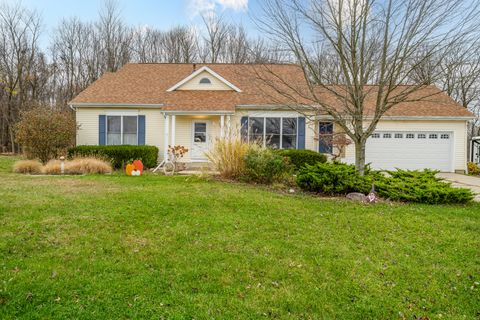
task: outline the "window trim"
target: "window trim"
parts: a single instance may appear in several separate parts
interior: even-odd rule
[[[124,132],[123,128],[124,124],[123,118],[126,117],[135,117],[136,119],[136,132],[137,140],[135,145],[138,145],[139,125],[139,116],[137,113],[133,114],[129,113],[112,113],[110,114],[106,114],[105,117],[105,145],[114,145],[108,143],[108,117],[120,117],[120,144],[118,145],[124,145],[123,142],[124,137]]]
[[[266,118],[276,118],[280,119],[279,149],[281,150],[285,149],[283,147],[283,119],[287,118],[296,119],[295,145],[294,149],[298,149],[298,116],[271,115],[258,116],[252,115],[248,115],[248,119],[247,142],[250,143],[251,127],[251,118],[259,118],[263,119],[263,128],[262,143],[262,147],[267,147],[266,142]],[[293,136],[293,134],[286,134],[286,136]]]

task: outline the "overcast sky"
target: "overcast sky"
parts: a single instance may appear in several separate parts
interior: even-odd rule
[[[258,10],[258,0],[117,0],[122,11],[122,15],[127,23],[134,26],[150,26],[165,30],[177,25],[192,24],[201,24],[200,13],[213,10],[218,14],[222,14],[228,19],[243,23],[251,34],[255,34],[249,13]],[[103,4],[104,0],[0,0],[0,3],[5,2],[10,4],[21,3],[24,7],[37,10],[42,16],[43,20],[44,32],[41,42],[41,47],[46,47],[48,43],[49,33],[53,31],[62,19],[76,16],[85,21],[91,21],[96,19],[99,9]]]

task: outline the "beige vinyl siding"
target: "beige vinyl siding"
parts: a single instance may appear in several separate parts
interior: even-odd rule
[[[389,120],[385,120],[378,123],[376,130],[381,131],[411,131],[415,132],[428,131],[446,131],[453,132],[454,137],[454,141],[453,145],[454,149],[454,170],[465,170],[466,166],[467,144],[466,132],[467,128],[467,121],[440,121],[434,120],[426,121],[413,120],[409,121]],[[350,162],[354,159],[355,151],[355,147],[353,143],[347,146],[344,159]]]
[[[153,145],[158,147],[163,151],[164,119],[160,109],[143,109],[121,108],[112,108],[106,109],[104,108],[80,107],[76,109],[76,121],[80,128],[77,130],[76,145],[98,145],[99,141],[99,115],[119,114],[121,113],[130,114],[145,115],[145,141],[146,145]]]
[[[231,90],[233,89],[206,71],[204,71],[199,74],[182,85],[175,90]],[[208,78],[211,82],[211,84],[201,84],[199,83],[202,78]]]

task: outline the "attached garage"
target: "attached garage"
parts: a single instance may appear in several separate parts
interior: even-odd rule
[[[398,168],[413,170],[420,170],[426,168],[438,170],[445,172],[454,171],[453,154],[454,147],[453,143],[454,139],[454,133],[446,131],[377,131],[371,135],[366,144],[366,161],[371,164],[372,168],[379,169],[392,170]]]

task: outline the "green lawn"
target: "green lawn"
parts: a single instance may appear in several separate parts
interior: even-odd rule
[[[108,176],[52,177],[27,176],[10,173],[14,158],[0,157],[0,319],[70,318],[81,319],[192,319],[258,318],[355,319],[397,319],[427,316],[431,319],[472,319],[480,317],[480,206],[476,204],[465,206],[444,206],[381,204],[368,206],[339,200],[328,200],[299,195],[285,195],[250,186],[207,181],[191,177],[167,177],[148,175],[142,177]]]

